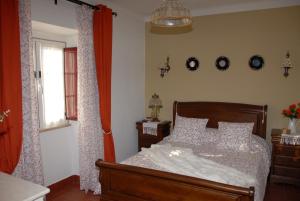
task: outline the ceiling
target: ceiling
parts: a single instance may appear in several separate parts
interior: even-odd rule
[[[255,10],[271,8],[282,7],[296,5],[300,5],[300,0],[181,0],[185,7],[191,9],[192,13],[192,16],[198,16],[215,14],[235,12],[251,10]],[[112,7],[115,5],[118,7],[123,8],[133,13],[142,17],[147,20],[153,10],[159,6],[163,0],[81,0],[94,5],[99,4],[106,4]],[[32,27],[34,31],[40,32],[44,32],[56,34],[63,36],[77,35],[77,30],[73,29],[56,26],[48,24],[42,22],[32,21]],[[55,1],[53,0],[46,0],[49,1]],[[119,10],[113,10],[117,12]]]
[[[193,16],[197,16],[213,14],[243,11],[250,10],[254,10],[272,8],[289,6],[294,5],[300,5],[300,0],[181,0],[185,7],[191,9]],[[104,1],[112,3],[145,17],[150,16],[151,12],[161,4],[162,0],[104,0]],[[101,0],[93,0],[94,3],[101,2]]]

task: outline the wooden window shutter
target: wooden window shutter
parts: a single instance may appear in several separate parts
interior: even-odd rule
[[[65,95],[66,115],[66,119],[69,120],[77,120],[77,77],[78,73],[77,68],[77,48],[75,47],[73,48],[64,48],[64,68],[65,88]]]

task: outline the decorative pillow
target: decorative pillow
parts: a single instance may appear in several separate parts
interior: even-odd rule
[[[170,138],[171,141],[183,142],[193,144],[195,141],[199,139],[200,134],[204,132],[206,128],[206,125],[208,121],[208,119],[191,118],[183,117],[176,115],[175,126]]]
[[[218,148],[227,149],[232,149],[236,151],[250,151],[250,147],[252,131],[253,129],[254,123],[238,123],[222,122],[218,122],[219,127],[220,141],[217,146]]]

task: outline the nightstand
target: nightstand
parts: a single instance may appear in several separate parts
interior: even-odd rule
[[[140,122],[136,122],[136,127],[138,131],[138,146],[139,152],[143,146],[144,147],[148,148],[153,144],[155,144],[162,140],[162,139],[170,134],[170,129],[171,121],[165,121],[159,122],[159,124],[157,126],[157,134],[155,135],[151,135],[143,132],[143,121],[138,121]]]
[[[272,129],[272,134],[271,132],[272,140],[272,155],[271,178],[271,182],[285,183],[294,184],[300,185],[300,145],[292,145],[280,144],[281,135],[282,131],[281,129]]]

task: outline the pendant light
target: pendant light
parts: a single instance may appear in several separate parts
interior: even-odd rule
[[[178,0],[163,0],[159,8],[155,9],[151,16],[151,21],[152,25],[160,27],[182,27],[191,25],[192,21],[190,13],[190,10],[184,7],[182,3]]]

